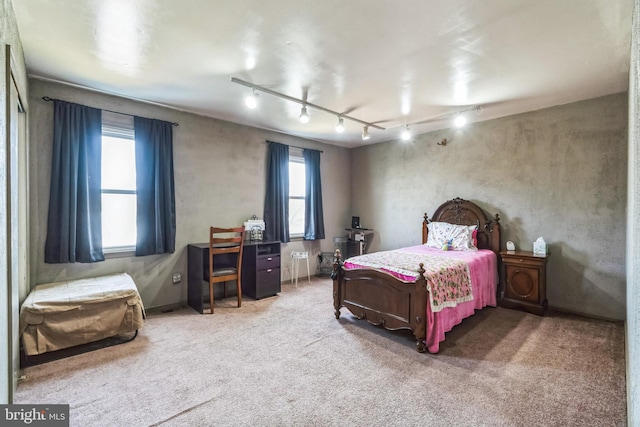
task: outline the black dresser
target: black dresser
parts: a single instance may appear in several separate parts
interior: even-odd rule
[[[280,271],[281,263],[281,250],[279,241],[263,241],[259,242],[245,242],[243,253],[241,282],[243,295],[256,299],[259,299],[275,295],[281,291],[281,275]]]

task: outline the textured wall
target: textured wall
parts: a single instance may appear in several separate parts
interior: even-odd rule
[[[422,212],[432,213],[444,201],[458,197],[476,202],[490,214],[500,213],[503,227],[503,245],[506,240],[514,241],[518,249],[532,250],[532,242],[542,235],[549,245],[547,292],[550,306],[615,319],[625,318],[625,234],[627,127],[627,94],[618,94],[596,99],[473,124],[462,130],[445,130],[417,136],[410,142],[394,141],[358,148],[351,152],[353,215],[359,215],[363,224],[376,230],[372,250],[393,248],[419,243]],[[435,145],[444,138],[448,140],[446,147]]]
[[[627,237],[627,380],[628,426],[640,425],[640,53],[640,0],[635,0],[633,17],[629,96],[629,161]]]
[[[208,229],[210,225],[226,226],[239,225],[253,214],[262,217],[265,188],[265,160],[267,139],[287,144],[323,150],[321,161],[326,240],[315,242],[292,242],[283,246],[283,279],[290,279],[288,256],[292,250],[310,250],[310,267],[315,268],[315,254],[333,249],[332,236],[344,228],[349,216],[349,188],[342,185],[349,180],[349,153],[347,149],[221,121],[39,80],[30,80],[31,113],[30,122],[32,156],[31,161],[31,209],[32,261],[35,267],[34,284],[70,278],[76,278],[127,271],[134,278],[146,306],[153,307],[186,301],[187,283],[187,266],[186,247],[188,243],[208,241]],[[51,138],[53,126],[53,104],[40,100],[44,95],[90,106],[180,123],[178,128],[174,128],[174,160],[177,226],[176,249],[175,254],[110,259],[96,264],[44,264],[44,253],[51,167]],[[181,272],[183,277],[182,285],[172,285],[171,278],[172,272]]]

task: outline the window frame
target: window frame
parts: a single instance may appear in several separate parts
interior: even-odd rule
[[[305,175],[306,173],[306,166],[304,158],[302,149],[298,149],[290,146],[289,155],[289,164],[294,163],[302,164],[305,168]],[[290,211],[287,219],[289,227],[290,234],[289,235],[290,239],[303,239],[305,234],[304,227],[303,223],[303,229],[301,233],[291,233],[291,213]],[[292,196],[290,191],[289,196],[289,201],[293,199],[305,201],[306,199],[306,195],[298,196]],[[289,189],[291,189],[291,176],[289,176]],[[304,205],[304,214],[306,217],[306,202]]]
[[[135,137],[133,117],[127,115],[103,111],[102,126],[102,144],[104,144],[104,137],[108,137],[133,141],[135,145]],[[106,247],[103,242],[103,252],[105,255],[126,255],[135,254],[136,244],[130,245],[112,246]],[[135,195],[137,203],[137,190],[131,190],[108,188],[103,188],[101,182],[101,195],[106,194]],[[101,208],[101,221],[103,218],[103,211]],[[135,172],[135,153],[134,155],[134,174]],[[134,217],[134,225],[136,220]]]

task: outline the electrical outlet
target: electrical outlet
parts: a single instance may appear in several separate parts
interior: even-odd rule
[[[179,272],[175,272],[177,273],[173,273],[172,278],[172,280],[173,284],[177,284],[181,282],[181,273]]]

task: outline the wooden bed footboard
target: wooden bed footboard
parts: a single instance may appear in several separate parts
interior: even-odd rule
[[[382,326],[389,330],[410,329],[416,338],[416,347],[419,352],[425,352],[426,324],[426,308],[428,292],[422,262],[419,268],[419,278],[414,282],[404,282],[378,270],[366,269],[343,270],[340,250],[336,250],[332,274],[335,317],[339,320],[341,307],[345,307],[358,318],[365,319],[372,324]]]

